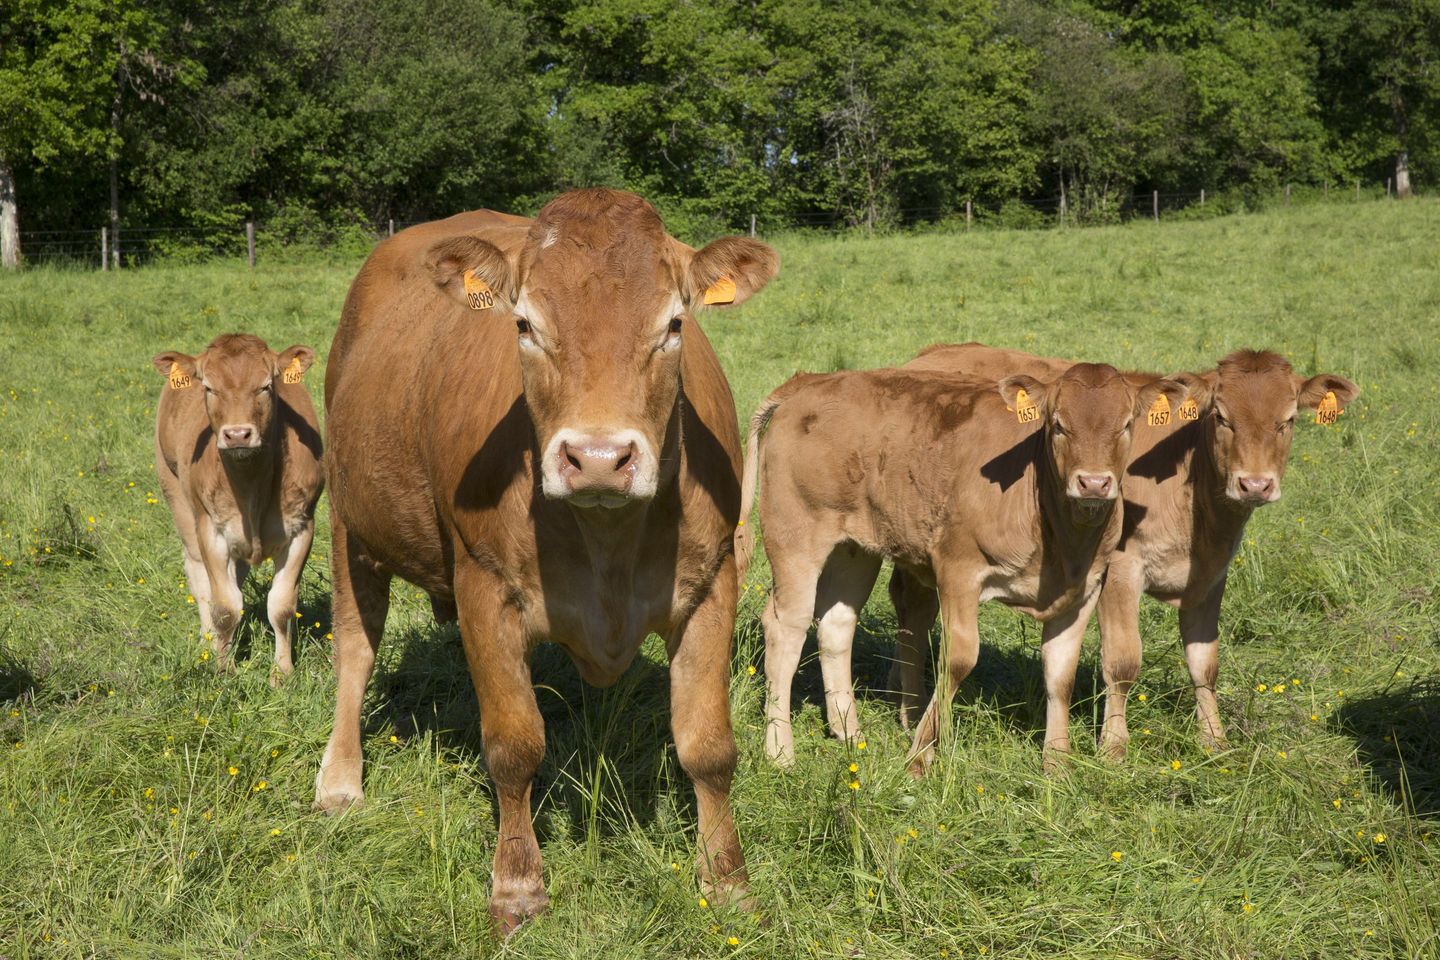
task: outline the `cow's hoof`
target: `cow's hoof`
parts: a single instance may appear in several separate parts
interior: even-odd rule
[[[910,759],[907,765],[907,772],[914,779],[923,779],[927,774],[935,759],[935,751],[933,746],[924,749]]]
[[[293,671],[293,667],[286,665],[281,665],[277,664],[271,667],[268,679],[269,684],[272,689],[277,689],[284,684]]]
[[[350,811],[358,810],[364,806],[363,790],[345,788],[325,789],[318,789],[313,804],[313,809],[331,816],[335,816]]]
[[[511,894],[503,896],[492,896],[488,906],[488,911],[497,932],[503,937],[508,937],[526,921],[543,913],[548,909],[549,901],[543,890],[538,893],[520,894]]]
[[[1222,753],[1231,750],[1229,742],[1224,736],[1214,736],[1202,735],[1200,738],[1200,743],[1201,749],[1207,754]]]
[[[1064,779],[1069,776],[1071,764],[1071,758],[1068,751],[1051,750],[1046,749],[1043,756],[1043,767],[1045,775],[1057,779]]]

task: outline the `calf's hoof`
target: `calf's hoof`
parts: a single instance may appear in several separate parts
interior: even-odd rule
[[[766,753],[769,760],[777,767],[781,769],[790,769],[796,761],[792,742],[784,742],[774,738],[767,738]]]
[[[364,805],[363,790],[358,786],[340,786],[328,787],[317,783],[316,795],[312,806],[314,810],[333,816],[349,811],[358,810]]]
[[[1128,737],[1103,737],[1098,747],[1098,754],[1101,759],[1114,763],[1122,762],[1126,758],[1128,747]]]
[[[514,892],[493,895],[489,901],[488,912],[496,930],[502,937],[510,937],[524,922],[545,912],[549,904],[548,896],[542,888],[537,891]]]
[[[933,745],[925,748],[910,758],[907,764],[907,773],[914,779],[922,779],[927,775],[935,759],[935,749]]]
[[[1203,751],[1207,754],[1225,752],[1231,749],[1228,739],[1222,735],[1217,736],[1202,734],[1200,738],[1200,745]]]
[[[1043,769],[1046,776],[1061,779],[1068,777],[1071,769],[1071,758],[1068,750],[1064,751],[1046,748],[1043,753]]]
[[[274,689],[277,689],[285,683],[288,678],[293,672],[293,667],[288,664],[282,665],[277,663],[271,668],[268,679],[269,686]]]

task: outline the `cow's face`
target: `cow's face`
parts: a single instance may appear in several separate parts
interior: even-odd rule
[[[1281,482],[1287,466],[1295,422],[1303,411],[1314,411],[1333,393],[1337,413],[1358,395],[1358,387],[1343,377],[1324,373],[1307,379],[1296,375],[1284,357],[1268,352],[1241,350],[1222,359],[1214,373],[1191,378],[1190,383],[1202,417],[1205,442],[1226,499],[1239,505],[1254,506],[1277,501],[1281,495]]]
[[[1187,386],[1174,379],[1159,379],[1136,392],[1116,370],[1107,364],[1075,364],[1050,382],[1042,382],[1025,375],[1011,376],[1000,382],[1000,391],[1008,406],[1021,415],[1028,404],[1035,405],[1035,417],[1042,422],[1053,476],[1071,502],[1097,516],[1120,497],[1120,480],[1128,463],[1133,433],[1137,428],[1136,423],[1163,393],[1173,408],[1187,396]]]
[[[653,498],[661,482],[667,434],[677,429],[677,399],[681,386],[681,361],[687,329],[699,308],[737,305],[766,284],[778,270],[778,257],[768,246],[745,238],[721,238],[697,252],[669,238],[653,208],[639,196],[590,189],[561,196],[541,210],[522,249],[509,258],[493,245],[470,237],[451,238],[436,245],[428,253],[428,266],[436,282],[470,308],[480,305],[487,321],[513,323],[527,409],[537,432],[543,494],[581,508],[616,507]],[[496,299],[494,309],[469,301],[478,279]]]
[[[202,392],[204,409],[219,450],[229,459],[245,459],[262,450],[271,437],[275,414],[275,394],[277,379],[287,375],[295,382],[314,361],[315,353],[310,347],[295,345],[276,355],[258,338],[244,333],[217,337],[198,357],[170,351],[156,355],[152,361],[157,371],[168,378],[172,389],[198,390]]]

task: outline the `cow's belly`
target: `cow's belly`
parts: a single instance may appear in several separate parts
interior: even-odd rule
[[[1044,582],[1039,570],[1027,570],[1016,573],[994,572],[986,580],[980,595],[981,602],[993,599],[1027,614],[1042,622],[1047,621],[1068,611],[1083,600],[1098,583],[1098,575],[1085,574],[1068,577],[1062,583]]]

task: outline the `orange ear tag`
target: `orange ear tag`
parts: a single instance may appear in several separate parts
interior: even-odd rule
[[[1200,415],[1197,401],[1193,398],[1187,398],[1179,407],[1177,412],[1179,420],[1186,421],[1193,421],[1198,420]]]
[[[287,384],[295,384],[301,381],[303,374],[299,357],[292,357],[291,363],[285,368],[282,374],[283,382]]]
[[[703,303],[707,305],[714,304],[726,304],[734,302],[737,290],[735,282],[728,277],[722,276],[704,292]]]
[[[1166,394],[1160,393],[1150,407],[1147,414],[1147,422],[1149,426],[1154,427],[1168,426],[1171,421],[1171,409]]]
[[[1340,411],[1337,399],[1333,391],[1328,391],[1316,409],[1315,423],[1328,426],[1336,423]]]
[[[1022,424],[1033,422],[1039,419],[1038,404],[1030,398],[1024,389],[1020,387],[1017,391],[1015,399],[1015,410],[1018,422]]]
[[[491,309],[495,304],[495,296],[489,285],[472,270],[466,270],[463,276],[464,290],[470,309],[479,311]]]
[[[168,375],[169,385],[172,390],[176,390],[188,388],[192,385],[192,380],[180,367],[177,362],[172,361]]]

